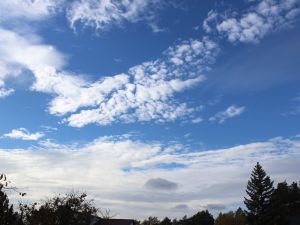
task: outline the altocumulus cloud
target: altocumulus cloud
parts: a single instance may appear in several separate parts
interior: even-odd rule
[[[163,145],[159,143],[146,143],[125,138],[120,139],[107,137],[97,139],[82,146],[74,145],[64,145],[47,140],[41,141],[38,145],[25,149],[0,149],[0,155],[1,161],[0,170],[6,173],[15,185],[27,192],[29,200],[34,200],[49,196],[52,192],[59,193],[66,192],[73,189],[80,190],[89,190],[88,194],[96,200],[96,204],[101,207],[108,207],[120,216],[144,218],[149,211],[158,216],[182,216],[179,211],[171,210],[170,206],[188,204],[190,213],[213,206],[222,205],[228,209],[242,204],[245,186],[253,166],[259,160],[276,182],[283,177],[290,181],[299,179],[298,168],[300,161],[300,138],[278,138],[236,146],[231,148],[189,152],[181,151],[172,145]],[[184,164],[184,167],[170,169],[161,166],[161,164]],[[150,188],[145,188],[145,183],[150,183],[151,187],[163,189],[168,188],[174,191],[160,191]],[[149,180],[149,177],[163,178],[164,180]],[[172,181],[164,179],[170,177]],[[173,147],[177,150],[170,151]]]
[[[91,123],[105,125],[115,122],[154,121],[161,122],[170,121],[192,115],[197,109],[188,107],[186,103],[178,102],[175,97],[176,93],[181,92],[205,80],[205,76],[200,74],[210,69],[219,51],[218,45],[208,38],[185,40],[167,49],[163,54],[162,58],[152,61],[142,63],[129,69],[128,72],[106,77],[94,82],[88,81],[82,76],[61,70],[66,61],[64,55],[51,46],[43,44],[38,36],[32,35],[28,37],[9,30],[0,28],[0,43],[4,47],[0,49],[3,73],[0,77],[3,86],[6,78],[20,75],[24,69],[29,69],[35,77],[35,81],[32,86],[32,90],[56,95],[49,105],[49,110],[51,114],[62,116],[72,114],[63,120],[73,127],[81,127]]]
[[[242,42],[247,42],[256,43],[269,33],[273,32],[279,29],[285,28],[290,26],[297,21],[297,17],[300,13],[300,0],[263,0],[261,1],[249,1],[250,6],[246,9],[244,13],[235,12],[227,13],[220,13],[214,10],[209,12],[207,17],[203,23],[204,30],[209,33],[217,32],[233,43]]]
[[[66,63],[66,57],[53,46],[43,43],[43,39],[34,30],[23,30],[4,28],[2,24],[11,21],[23,19],[24,23],[31,21],[40,21],[56,13],[59,7],[67,7],[69,14],[74,20],[86,23],[96,23],[99,29],[111,23],[118,23],[124,20],[129,20],[133,22],[138,19],[144,11],[154,3],[153,1],[134,1],[130,2],[104,1],[75,1],[69,4],[64,1],[55,0],[26,2],[17,0],[2,4],[0,26],[0,83],[1,97],[3,98],[13,93],[13,89],[6,87],[6,80],[20,76],[26,71],[30,70],[35,80],[30,90],[50,94],[55,97],[49,104],[48,113],[63,117],[63,121],[72,127],[82,127],[91,123],[105,125],[117,122],[131,123],[137,121],[149,121],[160,122],[173,121],[179,118],[186,119],[196,119],[197,108],[190,108],[186,102],[181,102],[176,99],[176,94],[197,85],[205,80],[203,73],[210,69],[219,51],[218,45],[207,37],[200,39],[191,39],[179,42],[165,50],[161,57],[156,60],[146,62],[129,68],[127,72],[102,78],[96,81],[89,81],[84,76],[63,70]],[[87,19],[93,10],[92,4],[104,10],[102,19],[95,14],[97,18]],[[110,17],[107,11],[121,14]],[[15,8],[20,8],[17,14],[10,8]]]
[[[35,78],[31,90],[50,94],[54,96],[49,104],[48,113],[62,117],[62,121],[73,127],[81,127],[93,123],[100,125],[106,125],[117,122],[126,123],[152,121],[160,123],[179,119],[186,120],[196,123],[201,122],[197,107],[190,107],[188,103],[179,101],[176,97],[177,94],[193,87],[207,79],[203,74],[210,70],[219,52],[219,44],[209,35],[203,38],[183,40],[166,49],[158,59],[145,62],[130,68],[123,73],[111,75],[95,81],[89,81],[84,76],[64,70],[67,58],[53,46],[45,44],[40,36],[35,33],[37,31],[23,32],[1,27],[5,22],[23,19],[24,23],[31,21],[40,21],[58,12],[60,7],[66,9],[68,18],[73,27],[77,22],[100,29],[104,29],[111,24],[121,24],[126,21],[131,22],[148,21],[154,16],[143,12],[152,12],[151,8],[161,8],[155,1],[140,1],[136,0],[128,1],[101,1],[95,0],[67,2],[62,0],[51,0],[29,1],[14,0],[7,2],[1,2],[0,33],[0,97],[5,97],[13,93],[13,89],[6,87],[5,81],[10,78],[20,76],[26,70],[30,70]],[[204,22],[204,29],[210,34],[216,31],[232,42],[256,42],[269,33],[293,23],[298,18],[299,10],[299,1],[295,0],[286,1],[280,0],[264,0],[257,4],[255,0],[243,14],[233,13],[232,17],[223,15],[212,10]],[[226,112],[212,117],[221,122],[235,115],[233,107]],[[8,10],[13,8],[21,10]]]

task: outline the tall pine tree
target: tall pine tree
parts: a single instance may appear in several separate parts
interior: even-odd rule
[[[274,190],[273,183],[260,164],[259,165],[258,161],[252,172],[250,180],[248,182],[246,192],[249,198],[244,198],[244,202],[248,210],[246,212],[248,223],[252,225],[261,225],[270,224],[271,219],[269,213],[270,205],[270,201],[272,194]]]

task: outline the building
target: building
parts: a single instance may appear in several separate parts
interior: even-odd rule
[[[90,225],[135,225],[134,220],[126,219],[103,219],[98,217],[94,217],[91,222]]]

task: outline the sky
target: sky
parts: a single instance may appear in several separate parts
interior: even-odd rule
[[[72,191],[85,191],[100,210],[109,208],[116,217],[141,219],[151,216],[179,218],[207,208],[214,214],[231,210],[243,205],[246,184],[255,163],[259,161],[274,181],[299,181],[300,147],[300,66],[300,0],[290,0],[93,0],[1,0],[0,8],[0,171],[6,174],[14,186],[28,194],[21,199],[11,193],[13,201],[33,202],[57,194]]]

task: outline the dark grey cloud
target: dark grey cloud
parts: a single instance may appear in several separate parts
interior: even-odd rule
[[[150,179],[145,183],[145,187],[149,189],[156,190],[163,190],[167,191],[174,190],[178,189],[178,184],[174,182],[172,182],[162,178],[152,178],[154,179]]]
[[[171,209],[181,211],[185,211],[189,210],[189,206],[185,204],[179,204],[177,205]]]

